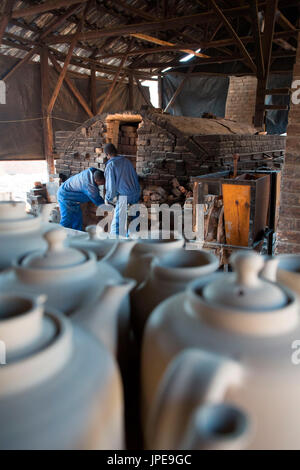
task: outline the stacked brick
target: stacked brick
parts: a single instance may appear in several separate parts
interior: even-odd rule
[[[137,128],[133,126],[127,125],[121,125],[119,130],[118,145],[117,145],[119,153],[125,155],[136,155],[137,151],[137,139],[138,137],[137,132]]]
[[[226,118],[234,120],[238,122],[253,124],[253,121],[255,113],[257,78],[249,76],[238,77],[232,76],[230,78],[230,82],[226,106]]]
[[[278,240],[277,251],[280,253],[300,253],[300,161],[300,104],[291,102],[291,108],[289,114],[289,123],[287,133],[287,142],[286,155],[281,188],[281,200],[279,218]],[[296,63],[294,69],[293,81],[300,80],[300,34],[298,37],[298,49]]]

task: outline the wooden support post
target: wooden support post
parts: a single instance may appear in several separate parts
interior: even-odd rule
[[[134,87],[133,81],[133,77],[132,73],[129,73],[128,78],[129,79],[128,86],[129,97],[128,100],[128,108],[129,110],[133,110],[134,105],[133,105]]]
[[[176,99],[182,90],[184,86],[184,85],[192,72],[194,68],[194,66],[191,66],[188,70],[178,87],[169,101],[167,105],[164,110],[164,112],[168,112],[167,111],[174,103]]]
[[[65,75],[64,80],[66,84],[73,94],[79,103],[88,115],[89,117],[93,117],[94,115],[85,99],[71,80]],[[51,53],[50,58],[50,59],[52,63],[58,74],[60,74],[62,70],[61,66],[58,63],[53,55]]]
[[[163,79],[160,75],[158,78],[158,106],[161,110],[163,107]]]
[[[258,0],[252,0],[249,5],[251,14],[252,22],[253,34],[255,41],[256,60],[257,70],[257,74],[258,78],[263,79],[265,74],[265,69],[263,51],[260,25],[258,7]]]
[[[265,121],[266,110],[265,106],[265,102],[268,84],[269,75],[272,55],[272,48],[274,36],[276,17],[278,6],[278,0],[267,0],[266,4],[265,15],[265,22],[263,38],[262,42],[262,46],[264,66],[264,77],[258,77],[258,81],[256,99],[256,106],[255,113],[254,126],[258,128],[263,128]]]
[[[96,86],[97,83],[96,78],[96,70],[94,66],[91,67],[90,87],[90,95],[91,109],[94,116],[97,114],[97,105]]]
[[[144,90],[143,86],[140,83],[138,78],[134,75],[133,76],[135,81],[138,87],[138,89],[141,95],[148,106],[153,107],[153,106],[147,95]]]
[[[54,161],[53,154],[53,135],[52,120],[51,113],[48,112],[48,108],[50,96],[49,73],[49,67],[48,60],[49,56],[47,47],[44,46],[41,51],[40,67],[41,71],[41,89],[43,124],[44,150],[44,154],[47,164],[47,168],[49,176],[50,175],[55,173]]]
[[[4,32],[11,17],[12,10],[15,2],[17,0],[4,0],[3,3],[4,4],[1,9],[0,24],[0,44],[1,44]]]

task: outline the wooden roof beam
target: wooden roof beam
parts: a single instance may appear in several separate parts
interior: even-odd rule
[[[182,28],[185,26],[190,26],[200,24],[205,24],[208,22],[215,22],[215,12],[213,11],[206,12],[193,15],[158,20],[144,23],[132,24],[127,24],[112,26],[99,30],[85,32],[79,36],[79,40],[91,41],[96,40],[102,37],[128,35],[138,33],[146,33],[156,31],[162,31]],[[247,15],[249,15],[249,5],[244,5],[242,6],[223,10],[223,12],[226,16],[232,18]],[[48,42],[49,44],[62,43],[71,43],[74,34],[68,34],[66,35],[59,35],[49,38]],[[285,8],[289,6],[298,4],[298,0],[281,0],[281,3]],[[259,8],[266,6],[266,0],[258,3]]]
[[[228,32],[234,39],[238,48],[239,48],[241,52],[244,56],[246,62],[253,72],[255,73],[257,72],[257,68],[250,55],[240,38],[236,32],[227,18],[222,11],[218,6],[215,1],[216,0],[208,0],[217,16],[220,18]]]

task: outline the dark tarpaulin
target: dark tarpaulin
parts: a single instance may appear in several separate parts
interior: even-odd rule
[[[40,68],[38,64],[24,64],[6,83],[6,104],[0,104],[0,160],[13,160],[22,159],[26,160],[43,159],[43,135],[41,103]],[[67,86],[64,82],[53,110],[53,132],[60,130],[74,130],[89,117]],[[117,84],[115,89],[104,111],[115,112],[127,110],[129,96],[127,84]],[[76,78],[71,79],[89,104],[89,90],[90,82],[89,78]],[[16,63],[16,59],[5,56],[0,56],[0,76],[4,76]],[[98,105],[100,105],[101,96],[105,96],[111,84],[97,80],[97,89]],[[136,87],[134,87],[133,110],[139,110],[144,101]],[[56,71],[50,66],[50,88],[53,92],[58,76]],[[146,94],[149,89],[145,88]],[[6,122],[8,121],[19,121],[17,122]]]
[[[194,77],[189,77],[186,81],[183,88],[173,104],[167,111],[171,114],[179,116],[201,117],[205,113],[211,113],[219,117],[225,117],[226,102],[229,85],[229,78],[225,77],[202,77],[196,76]],[[163,107],[165,108],[184,77],[184,75],[175,73],[166,75],[163,80]]]

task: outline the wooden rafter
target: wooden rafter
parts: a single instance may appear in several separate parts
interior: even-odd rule
[[[3,35],[11,17],[13,7],[16,0],[4,0],[4,4],[2,7],[2,14],[0,17],[0,44],[1,44],[3,36]]]
[[[256,74],[257,70],[256,66],[251,57],[248,51],[241,40],[229,21],[222,11],[218,6],[215,1],[216,0],[208,0],[217,16],[221,19],[225,27],[229,33],[235,40],[237,45],[241,52],[244,56],[246,61],[249,66],[253,71]]]
[[[19,68],[20,68],[30,60],[33,56],[39,52],[39,47],[37,46],[29,50],[29,51],[24,57],[23,59],[18,61],[15,66],[2,77],[2,81],[6,81],[14,75]]]
[[[65,75],[64,80],[66,84],[73,94],[79,103],[88,115],[89,117],[93,117],[94,115],[88,104],[85,99],[74,84],[68,77],[69,76]],[[60,74],[62,70],[61,66],[58,63],[52,53],[49,57],[54,67],[58,74]]]
[[[138,33],[146,33],[154,31],[162,31],[175,29],[180,29],[186,26],[190,26],[204,24],[208,22],[215,22],[215,11],[207,11],[209,12],[200,13],[192,15],[173,18],[155,20],[143,23],[133,24],[114,25],[106,28],[98,29],[96,27],[94,31],[88,31],[79,36],[79,40],[91,41],[96,40],[102,37],[128,35]],[[235,18],[241,16],[249,15],[249,7],[247,4],[237,7],[224,9],[223,12],[226,17]],[[49,38],[48,43],[70,43],[73,38],[74,34],[69,34],[65,35],[57,35],[54,37]],[[287,7],[299,4],[297,0],[280,0],[280,5]],[[259,1],[259,8],[262,8],[266,6],[266,1]]]
[[[164,46],[168,46],[170,47],[174,46],[174,44],[151,36],[143,34],[132,34],[130,35],[139,39],[145,40],[145,41],[157,44]],[[206,58],[210,57],[200,52],[196,52],[193,50],[185,48],[183,48],[179,50],[188,54],[191,54],[197,57]]]
[[[48,113],[51,114],[57,98],[66,75],[71,58],[79,36],[81,32],[84,23],[85,17],[88,11],[91,1],[89,0],[84,10],[80,24],[77,26],[77,30],[70,45],[66,58],[65,62],[60,74],[54,90],[48,105]]]

